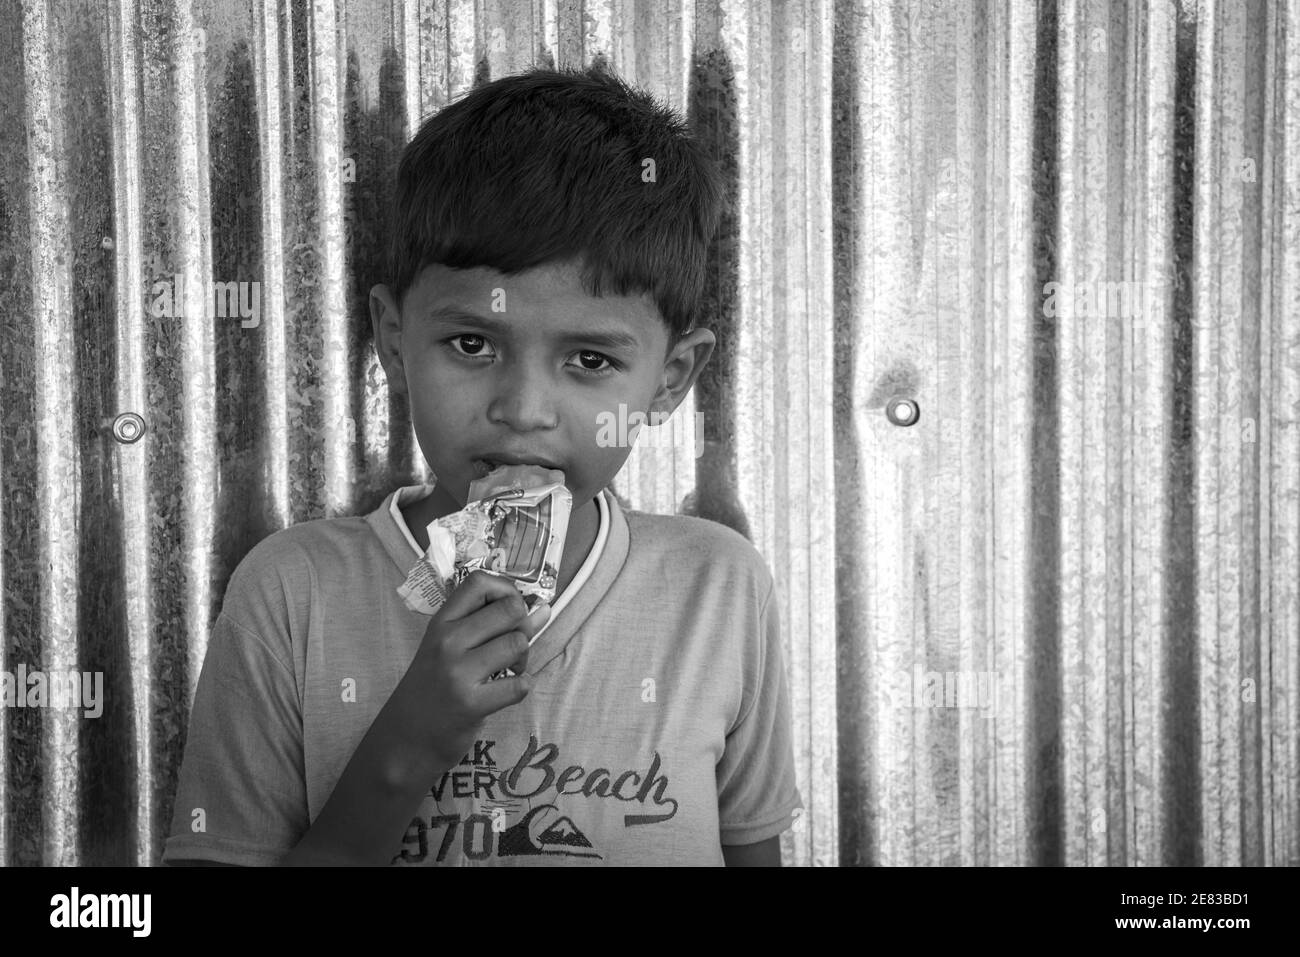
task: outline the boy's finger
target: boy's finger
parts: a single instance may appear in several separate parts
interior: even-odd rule
[[[486,605],[500,598],[518,594],[516,586],[506,578],[479,570],[472,573],[455,589],[435,615],[435,620],[450,622],[459,620],[469,616]]]
[[[516,592],[511,596],[500,598],[474,612],[457,623],[457,636],[455,640],[462,651],[469,651],[500,635],[512,630],[522,631],[530,638],[541,628],[550,612],[550,605],[538,604],[530,615],[526,610],[522,597]]]
[[[522,701],[531,690],[533,678],[525,674],[513,676],[487,682],[479,687],[477,701],[483,714],[490,714]]]
[[[522,631],[530,639],[539,632],[547,623],[552,613],[552,606],[545,602],[540,602],[533,607],[524,618],[513,625],[514,629]]]
[[[526,660],[529,649],[527,643],[528,639],[517,631],[509,631],[492,639],[474,649],[465,656],[468,670],[477,682],[485,682],[494,674],[508,667],[518,673],[524,669],[517,668],[512,664],[522,658]]]

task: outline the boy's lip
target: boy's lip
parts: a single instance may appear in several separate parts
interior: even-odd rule
[[[483,462],[491,466],[502,465],[530,465],[550,469],[561,469],[561,466],[555,464],[548,459],[529,455],[518,455],[510,453],[491,453],[476,457],[475,462]]]
[[[501,466],[532,466],[545,469],[563,471],[562,467],[551,463],[550,460],[537,457],[502,453],[501,452],[474,458],[472,464],[477,477],[482,478]]]

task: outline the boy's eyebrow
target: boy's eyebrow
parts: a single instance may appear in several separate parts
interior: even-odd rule
[[[641,345],[640,341],[629,333],[613,329],[593,329],[563,332],[557,337],[562,344],[593,344],[615,349],[637,351]],[[463,309],[447,306],[430,310],[426,315],[428,321],[475,327],[497,335],[509,335],[510,325],[502,321],[478,315]]]

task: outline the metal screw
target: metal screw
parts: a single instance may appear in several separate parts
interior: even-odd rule
[[[887,417],[892,424],[905,427],[914,425],[919,419],[920,413],[919,406],[914,400],[905,398],[893,398],[887,403],[885,411]]]
[[[146,430],[146,423],[142,416],[133,412],[119,414],[112,422],[112,434],[117,441],[124,444],[130,444],[139,440],[144,434]]]

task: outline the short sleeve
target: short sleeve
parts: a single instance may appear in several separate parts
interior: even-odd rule
[[[291,664],[280,659],[263,640],[224,612],[217,618],[195,693],[169,837],[162,860],[197,859],[250,866],[276,864],[295,846],[310,825],[304,772],[301,706]]]
[[[747,709],[727,737],[723,756],[717,767],[720,839],[723,845],[753,844],[778,835],[793,825],[792,810],[803,805],[796,785],[789,698],[780,625],[779,606],[773,586],[763,603],[759,618],[759,643],[755,688],[748,697]]]

